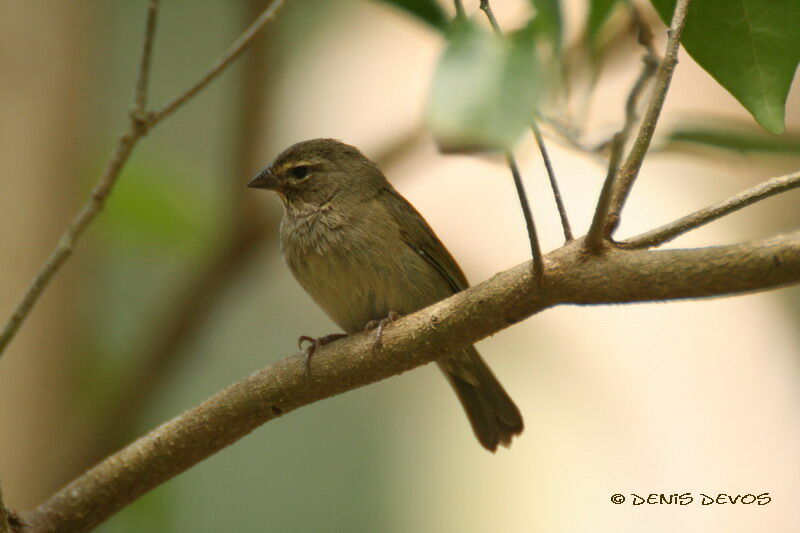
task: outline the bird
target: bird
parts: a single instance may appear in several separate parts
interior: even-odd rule
[[[467,288],[468,282],[460,267],[420,213],[392,186],[378,166],[355,147],[335,139],[320,138],[297,142],[283,151],[248,183],[249,187],[277,192],[283,207],[280,235],[281,253],[295,278],[316,303],[348,335],[378,326],[378,343],[384,326],[399,316],[414,312]],[[471,346],[436,362],[457,395],[479,443],[493,453],[500,444],[508,448],[513,437],[523,432],[523,420],[518,408],[475,348]],[[310,349],[345,335],[335,334],[315,340]]]

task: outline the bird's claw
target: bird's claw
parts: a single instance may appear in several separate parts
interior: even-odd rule
[[[380,320],[370,320],[365,326],[364,331],[368,332],[376,329],[376,337],[373,346],[373,351],[382,347],[382,338],[385,326],[399,319],[400,315],[394,311],[390,311],[387,317]]]
[[[318,348],[339,339],[346,337],[346,334],[330,334],[325,336],[317,338],[303,335],[298,338],[298,347],[304,354],[304,366],[306,379],[310,379],[311,369],[311,359]],[[306,341],[308,344],[304,349],[303,344]]]

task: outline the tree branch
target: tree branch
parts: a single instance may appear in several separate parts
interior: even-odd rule
[[[137,107],[147,99],[138,90],[146,91],[146,81],[148,76],[157,9],[157,3],[148,4],[148,17],[135,99],[135,107],[129,130],[121,136],[118,146],[102,174],[94,186],[89,197],[68,226],[57,245],[45,261],[0,334],[0,358],[3,353],[51,280],[72,253],[77,242],[87,227],[98,215],[138,141],[151,129],[204,88],[241,54],[259,32],[274,16],[278,8],[283,4],[283,0],[274,0],[232,46],[224,57],[204,76],[195,84],[160,111],[151,115]]]
[[[625,162],[620,170],[615,188],[609,213],[606,235],[610,236],[619,224],[620,214],[640,170],[649,147],[668,91],[674,69],[676,65],[681,33],[685,25],[690,0],[678,0],[675,9],[669,30],[665,54],[658,69],[654,88],[646,111],[633,146]]]
[[[734,245],[685,250],[650,251],[609,249],[602,255],[586,256],[582,240],[574,241],[547,255],[541,284],[534,283],[530,261],[509,269],[474,287],[403,318],[385,329],[381,350],[373,350],[374,336],[361,333],[320,348],[315,354],[311,376],[306,379],[302,353],[277,362],[232,385],[201,404],[150,432],[74,480],[25,518],[32,531],[84,531],[98,525],[138,497],[246,435],[260,425],[303,406],[396,375],[432,361],[478,341],[547,308],[561,304],[606,304],[709,297],[763,290],[800,282],[800,231],[766,240]]]
[[[800,171],[794,173],[772,178],[749,189],[729,199],[697,211],[691,214],[617,244],[622,248],[627,249],[637,249],[648,248],[661,245],[681,235],[733,212],[762,200],[786,191],[800,187]]]

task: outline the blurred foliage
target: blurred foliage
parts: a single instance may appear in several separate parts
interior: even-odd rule
[[[597,49],[599,35],[601,30],[608,19],[614,6],[619,0],[590,0],[587,18],[585,23],[588,40],[588,46],[593,50]]]
[[[139,158],[131,161],[108,204],[102,230],[109,238],[109,244],[116,242],[125,242],[127,246],[165,247],[178,254],[196,253],[208,244],[206,234],[220,222],[220,215],[215,209],[217,203],[210,196],[208,188],[194,186],[191,176],[181,176],[180,170],[165,169],[163,165],[144,165]]]
[[[424,22],[439,30],[444,31],[448,29],[449,23],[446,14],[437,1],[433,0],[380,0],[378,1],[392,5],[417,17]]]
[[[704,0],[691,3],[688,18],[682,37],[682,43],[690,55],[743,105],[765,129],[776,134],[783,133],[786,98],[800,58],[800,3],[796,0]],[[676,0],[651,0],[665,23],[669,26]]]
[[[679,148],[687,145],[694,145],[741,152],[759,152],[780,155],[800,155],[800,134],[787,132],[780,136],[776,136],[765,132],[755,126],[727,120],[714,119],[700,120],[696,117],[690,122],[670,128],[658,150],[667,150]]]
[[[560,1],[556,0],[529,0],[535,14],[523,31],[505,41],[490,35],[473,22],[459,20],[446,35],[448,41],[435,74],[428,105],[428,123],[441,149],[447,152],[507,149],[515,142],[534,114],[537,94],[551,96],[554,89],[569,89],[562,77],[575,69],[567,63],[582,55],[562,56],[563,24]],[[691,5],[682,41],[690,55],[749,110],[760,124],[773,134],[783,132],[786,99],[800,56],[800,3],[795,0],[746,0],[739,2],[724,0],[705,0]],[[592,58],[591,64],[596,68],[601,54],[599,35],[618,0],[590,0],[584,27],[586,55]],[[441,10],[426,2],[392,2],[438,28]],[[676,0],[651,0],[663,20],[669,24]],[[544,43],[550,44],[550,53],[545,53]]]
[[[529,124],[535,110],[538,83],[536,45],[537,32],[534,24],[506,36],[495,35],[469,20],[455,22],[449,37],[449,41],[435,72],[427,112],[429,126],[441,150],[447,152],[464,152],[482,150],[504,150],[509,148]]]
[[[95,530],[101,533],[138,533],[146,531],[157,532],[167,532],[184,530],[176,519],[174,508],[180,496],[174,486],[169,485],[144,494],[132,505],[125,508],[120,515],[115,516],[110,523],[103,524]]]
[[[556,51],[560,50],[562,46],[563,36],[563,24],[560,4],[559,0],[530,0],[535,12],[534,25],[539,35],[543,38],[548,40]]]
[[[139,363],[131,358],[139,354],[131,351],[152,327],[152,309],[160,307],[163,296],[174,290],[175,281],[193,262],[203,262],[206,255],[211,252],[220,227],[224,225],[219,200],[208,187],[197,186],[192,177],[166,165],[139,157],[131,160],[105,208],[103,219],[92,238],[96,246],[99,262],[92,267],[92,297],[84,304],[91,307],[84,312],[91,317],[91,329],[86,334],[78,400],[94,414],[101,412],[105,404],[104,399],[113,398],[130,366]]]

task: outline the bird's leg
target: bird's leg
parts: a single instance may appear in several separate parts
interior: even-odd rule
[[[387,317],[380,320],[372,320],[367,323],[364,328],[365,333],[376,329],[376,338],[373,347],[374,351],[382,346],[382,337],[385,326],[399,319],[400,315],[394,311],[390,311]]]
[[[305,374],[307,379],[310,378],[311,365],[310,365],[312,357],[318,348],[347,336],[346,334],[336,333],[317,338],[303,335],[298,338],[298,346],[303,352],[305,356],[304,361]],[[304,348],[303,347],[304,342],[310,343]]]

